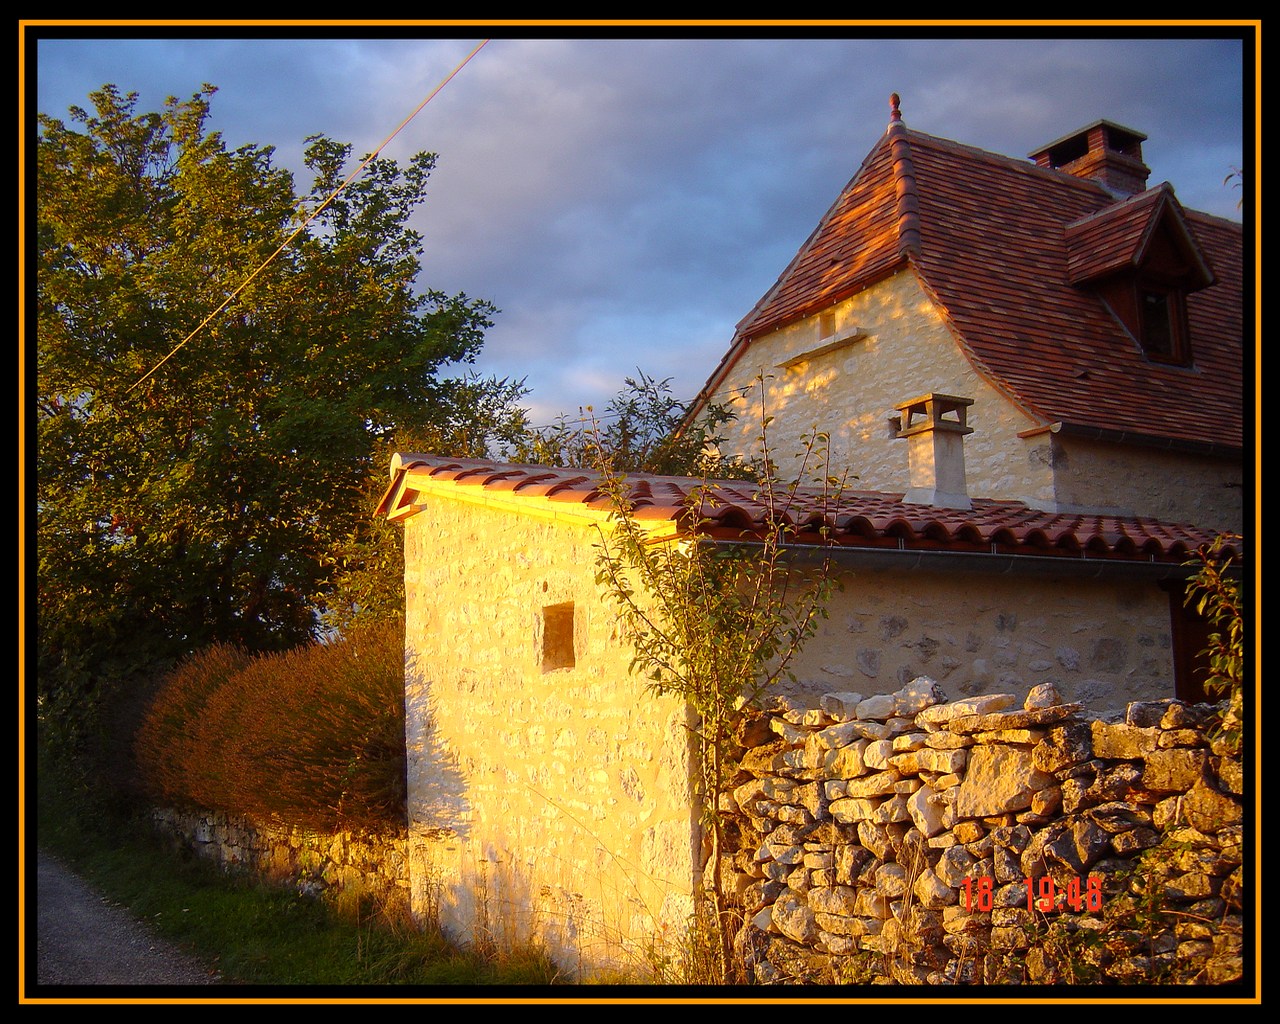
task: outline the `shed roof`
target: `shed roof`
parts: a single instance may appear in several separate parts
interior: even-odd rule
[[[823,531],[839,547],[983,553],[1182,563],[1215,538],[1213,533],[1190,525],[1166,523],[1152,518],[1043,512],[1016,501],[974,499],[970,509],[958,510],[904,502],[902,494],[847,490],[835,496],[818,488],[801,488],[774,501],[778,520],[796,529],[795,544],[820,543]],[[508,464],[484,459],[453,459],[424,454],[396,454],[391,467],[391,482],[377,510],[390,519],[406,519],[420,510],[423,486],[429,484],[434,493],[503,496],[508,508],[519,508],[521,499],[542,508],[549,503],[605,514],[613,507],[600,473],[576,469]],[[676,523],[681,529],[713,539],[750,541],[769,528],[770,504],[754,484],[737,481],[704,481],[683,477],[630,474],[625,477],[626,491],[639,519]],[[1238,540],[1228,550],[1239,554]]]

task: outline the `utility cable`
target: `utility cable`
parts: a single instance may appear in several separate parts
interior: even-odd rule
[[[400,132],[466,65],[490,40],[484,39],[459,63],[383,141],[336,189],[320,204],[276,250],[212,311],[209,315],[154,366],[128,389],[127,394],[142,384],[157,371],[184,346],[198,334],[223,310],[268,266],[280,255],[337,196],[347,185],[359,175]]]

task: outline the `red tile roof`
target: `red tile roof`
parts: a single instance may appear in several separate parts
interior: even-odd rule
[[[1192,291],[1212,285],[1214,277],[1195,241],[1193,232],[1169,185],[1164,183],[1065,226],[1064,236],[1068,255],[1068,279],[1072,285],[1080,286],[1118,272],[1136,270],[1152,247],[1153,236],[1164,226],[1170,227],[1176,239],[1181,258],[1187,265],[1184,273],[1187,290]]]
[[[781,503],[781,519],[797,529],[796,543],[817,542],[823,526],[840,547],[989,553],[1181,563],[1213,539],[1213,533],[1185,524],[1170,524],[1149,518],[1040,512],[1019,502],[975,499],[970,510],[958,510],[904,503],[901,494],[849,491],[830,501],[817,489],[803,489]],[[598,473],[585,470],[505,464],[481,459],[451,459],[422,454],[399,454],[393,463],[393,480],[377,511],[393,519],[409,515],[419,496],[407,476],[412,473],[426,474],[431,480],[465,488],[607,510],[612,506]],[[769,508],[754,485],[738,481],[703,482],[692,478],[629,474],[625,483],[639,519],[679,522],[715,539],[743,539],[768,528]],[[701,489],[701,502],[695,515],[690,512],[690,496]],[[1230,551],[1240,552],[1238,540]]]
[[[1181,209],[1167,183],[1120,203],[1097,182],[908,130],[899,124],[883,137],[777,282],[739,325],[732,348],[702,394],[708,395],[751,340],[828,306],[909,265],[955,329],[963,350],[977,369],[1035,418],[1076,429],[1167,440],[1189,446],[1239,451],[1243,445],[1243,236],[1240,224]],[[1198,283],[1215,282],[1187,296],[1193,366],[1183,367],[1152,362],[1093,290],[1072,285],[1136,257],[1152,224],[1150,209],[1162,203],[1176,227],[1186,230]],[[916,203],[904,203],[903,189],[915,189]]]

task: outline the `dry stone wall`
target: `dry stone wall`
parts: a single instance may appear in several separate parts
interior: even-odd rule
[[[1052,685],[1036,686],[1021,703],[1008,694],[948,702],[934,681],[921,676],[893,695],[827,694],[815,709],[785,697],[743,729],[742,774],[721,802],[735,846],[719,862],[726,889],[738,895],[743,916],[736,949],[762,983],[883,982],[918,985],[1159,982],[1232,983],[1242,975],[1243,828],[1241,762],[1223,739],[1214,737],[1215,708],[1170,701],[1131,703],[1117,720],[1086,717],[1082,704],[1062,702]]]
[[[299,891],[312,895],[346,890],[374,896],[385,903],[407,904],[409,881],[407,836],[361,835],[349,832],[317,833],[299,828],[256,823],[241,817],[211,811],[189,812],[158,808],[152,813],[157,829],[197,855],[230,870],[248,870],[268,879],[297,886]]]

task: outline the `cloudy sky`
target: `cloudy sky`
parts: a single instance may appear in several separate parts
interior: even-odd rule
[[[303,139],[318,132],[353,144],[359,154],[375,148],[484,37],[490,41],[383,152],[401,160],[421,148],[440,154],[429,198],[414,224],[426,238],[421,283],[490,300],[501,309],[478,366],[483,373],[527,378],[535,423],[606,401],[636,369],[671,381],[682,398],[696,392],[723,354],[739,321],[777,277],[876,141],[888,122],[888,95],[897,91],[908,126],[1017,158],[1100,117],[1143,132],[1151,182],[1171,181],[1183,205],[1239,220],[1238,195],[1223,180],[1252,157],[1254,66],[1238,29],[1205,28],[1195,36],[1107,36],[1097,27],[1084,37],[1061,38],[1048,27],[1017,37],[960,37],[960,28],[899,32],[853,27],[750,29],[566,29],[563,37],[530,27],[433,28],[321,28],[277,29],[280,38],[250,38],[244,28],[171,28],[151,38],[124,38],[119,29],[50,27],[32,31],[27,70],[38,110],[58,117],[106,82],[140,94],[140,110],[158,109],[167,95],[190,96],[206,82],[218,86],[211,122],[229,144],[272,144],[281,163],[300,170]]]

